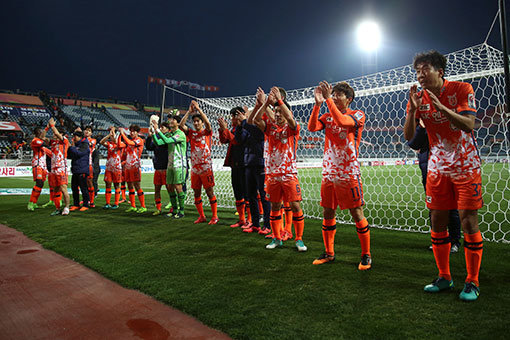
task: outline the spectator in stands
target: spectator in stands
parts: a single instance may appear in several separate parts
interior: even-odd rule
[[[75,131],[73,134],[72,145],[69,149],[69,155],[71,159],[72,184],[73,200],[73,205],[70,209],[70,211],[76,211],[74,210],[85,211],[89,209],[89,194],[87,184],[87,178],[89,174],[89,154],[90,156],[89,142],[82,131]],[[83,201],[83,205],[80,209],[80,198],[79,193],[81,187]]]
[[[414,137],[408,142],[409,147],[420,152],[418,154],[419,165],[422,176],[422,184],[426,189],[427,173],[429,154],[429,145],[427,132],[421,118],[417,124]],[[461,226],[458,209],[449,210],[448,229],[451,246],[450,252],[454,253],[458,252],[460,246]],[[432,250],[432,244],[428,249]]]

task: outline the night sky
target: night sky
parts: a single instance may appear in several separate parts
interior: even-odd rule
[[[35,91],[42,90],[56,94],[75,92],[84,97],[109,98],[146,102],[147,75],[221,87],[213,96],[253,95],[258,86],[268,89],[275,84],[290,89],[313,86],[321,80],[336,81],[362,75],[361,54],[355,39],[355,29],[358,22],[370,16],[382,26],[383,40],[378,53],[378,72],[408,64],[417,52],[433,49],[448,53],[484,42],[498,7],[497,0],[472,1],[402,1],[391,0],[355,1],[174,1],[38,1],[2,1],[2,43],[0,89]],[[498,19],[489,40],[491,45],[501,49]],[[507,0],[507,15],[510,10]]]

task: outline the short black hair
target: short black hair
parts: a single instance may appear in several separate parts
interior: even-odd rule
[[[134,131],[139,132],[140,130],[140,126],[136,125],[137,124],[132,124],[131,126],[130,124],[129,131]]]
[[[177,123],[180,123],[181,119],[181,116],[177,115],[169,115],[167,116],[168,120],[172,120],[172,119],[177,121]]]
[[[36,136],[38,136],[42,133],[42,129],[41,127],[37,127],[33,130],[33,134]]]
[[[203,119],[201,115],[202,114],[197,113],[197,114],[192,115],[192,120],[194,120],[196,118],[200,119],[203,123]]]
[[[353,88],[346,82],[339,82],[332,88],[333,92],[339,92],[344,93],[347,98],[355,99],[355,93]]]
[[[237,115],[239,112],[244,113],[244,109],[242,107],[238,106],[236,107],[235,107],[230,110],[230,114],[233,116]]]
[[[73,134],[73,136],[77,136],[81,138],[85,137],[84,136],[84,133],[81,131],[74,131]]]
[[[86,125],[88,126],[85,126],[83,130],[85,130],[90,129],[92,133],[94,131],[92,126],[90,125]]]
[[[443,69],[444,73],[446,70],[447,60],[445,56],[435,50],[430,50],[430,51],[419,53],[415,55],[413,62],[413,67],[416,69],[419,64],[427,63],[434,67],[436,70]]]
[[[170,130],[171,129],[170,125],[166,122],[161,123],[161,126],[163,126]]]

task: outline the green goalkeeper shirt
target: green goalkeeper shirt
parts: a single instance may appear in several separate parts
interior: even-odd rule
[[[156,144],[162,146],[160,145],[168,144],[168,164],[167,169],[177,169],[181,168],[186,167],[186,137],[183,131],[179,129],[175,131],[164,134],[160,131],[156,134],[153,135],[153,139]]]

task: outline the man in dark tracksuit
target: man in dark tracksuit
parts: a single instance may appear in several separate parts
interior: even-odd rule
[[[232,119],[232,126],[231,130],[228,129],[226,121],[222,118],[218,119],[219,127],[219,138],[221,143],[226,144],[228,143],[228,149],[225,159],[224,166],[231,167],[231,181],[234,193],[234,197],[236,201],[236,207],[239,217],[239,219],[237,223],[231,225],[232,228],[241,227],[249,228],[251,226],[245,216],[245,205],[247,201],[249,203],[246,191],[245,162],[244,164],[245,147],[244,144],[237,142],[235,138],[235,132],[241,122],[246,118],[244,110],[242,107],[234,107],[230,112]],[[240,139],[246,139],[247,131],[243,129]]]
[[[71,160],[72,181],[71,181],[73,196],[73,205],[70,209],[70,211],[80,210],[81,211],[89,210],[89,194],[87,184],[87,178],[89,174],[89,160],[90,154],[89,143],[82,131],[75,131],[73,134],[73,145],[69,148],[68,155]],[[81,187],[83,202],[83,207],[80,208],[80,200],[79,193]]]
[[[246,119],[241,122],[235,133],[235,140],[240,144],[244,144],[245,148],[244,161],[245,165],[246,185],[247,195],[249,200],[253,226],[243,230],[248,233],[257,232],[264,234],[271,232],[270,223],[270,204],[266,199],[264,184],[265,180],[264,161],[264,134],[256,125],[248,124]],[[260,228],[259,218],[260,214],[258,204],[257,194],[259,192],[263,208],[264,220],[264,227]]]
[[[168,144],[164,144],[160,146],[154,142],[152,136],[153,132],[150,128],[149,133],[149,138],[146,139],[146,149],[154,152],[154,156],[152,160],[153,164],[155,170],[153,183],[155,187],[155,193],[154,197],[157,210],[152,215],[160,215],[162,212],[161,187],[166,185],[166,173],[168,162]],[[171,214],[173,211],[173,207],[169,207]]]
[[[419,124],[417,124],[414,136],[408,143],[411,148],[419,151],[418,157],[420,170],[422,175],[422,182],[425,189],[426,186],[427,172],[429,152],[429,146],[428,137],[426,129]],[[451,248],[450,252],[454,253],[458,252],[460,245],[460,236],[461,238],[460,229],[461,225],[458,210],[449,210],[448,232],[450,236]],[[430,246],[430,250],[432,250],[432,246]]]
[[[94,191],[96,196],[99,191],[98,186],[98,178],[101,170],[100,169],[100,153],[98,149],[98,147],[96,147],[92,154],[93,172],[93,181]]]

